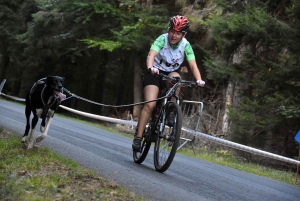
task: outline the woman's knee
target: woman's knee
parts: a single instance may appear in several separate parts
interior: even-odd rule
[[[180,77],[180,74],[176,72],[172,72],[167,75],[170,77]]]
[[[152,102],[145,104],[143,108],[143,110],[149,114],[152,112],[156,104],[155,102]]]

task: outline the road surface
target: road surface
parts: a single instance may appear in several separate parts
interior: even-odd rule
[[[132,158],[131,139],[88,125],[75,121],[55,116],[53,120],[47,137],[42,141],[42,145],[48,147],[53,151],[65,157],[72,159],[85,167],[93,170],[101,176],[114,181],[125,188],[143,197],[148,200],[159,201],[200,201],[204,200],[213,201],[221,200],[236,201],[293,201],[300,200],[300,188],[295,186],[262,177],[208,162],[177,154],[170,168],[164,173],[160,173],[156,172],[153,164],[153,149],[151,149],[145,161],[140,165],[134,163]],[[20,134],[20,140],[25,128],[25,124],[24,105],[17,104],[0,99],[0,126]],[[39,128],[40,120],[34,136],[40,135]]]

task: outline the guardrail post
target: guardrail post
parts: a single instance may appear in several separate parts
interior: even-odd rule
[[[0,85],[0,96],[2,92],[2,90],[6,81],[6,79],[3,79],[3,80]]]
[[[192,106],[191,106],[192,104],[199,105],[199,110],[197,110],[198,116],[197,122],[194,129],[196,131],[198,130],[200,122],[200,119],[202,115],[203,109],[203,102],[195,101],[193,101],[183,100],[181,105],[182,109],[183,116],[184,118],[184,115],[189,113],[191,110]],[[195,155],[196,155],[196,153],[194,147],[195,136],[191,139],[180,137],[180,140],[183,140],[184,142],[180,144],[180,146],[176,149],[178,150],[184,146],[185,144],[189,143],[189,144],[192,148]],[[187,105],[188,103],[188,107]]]
[[[296,185],[298,182],[299,168],[299,164],[297,164],[296,178]],[[300,162],[300,149],[299,147],[299,152],[298,159]]]

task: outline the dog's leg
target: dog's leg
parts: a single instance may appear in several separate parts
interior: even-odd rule
[[[33,147],[34,143],[34,136],[35,128],[37,124],[39,117],[39,116],[41,112],[37,110],[37,114],[35,114],[32,120],[31,127],[31,131],[28,138],[28,144],[27,149],[31,149]]]
[[[53,115],[52,110],[49,110],[49,108],[45,108],[44,106],[44,110],[46,109],[47,110],[47,114],[43,114],[45,111],[43,111],[43,112],[41,115],[42,121],[40,126],[40,130],[42,134],[43,133],[45,132],[45,128],[49,120],[49,115],[53,116],[51,115]]]
[[[26,117],[26,127],[25,132],[23,136],[21,141],[24,143],[27,141],[28,135],[30,128],[30,122],[31,108],[32,110],[29,100],[28,96],[26,99],[25,115]]]
[[[37,143],[40,142],[46,137],[49,130],[50,125],[52,120],[53,120],[54,111],[50,110],[49,110],[46,120],[46,127],[42,135],[36,138],[36,141]]]
[[[50,117],[46,125],[45,132],[44,130],[43,134],[36,138],[36,141],[37,143],[40,142],[45,138],[46,138],[50,125],[53,118],[51,117]]]
[[[46,124],[46,119],[48,119],[48,117],[46,118],[42,118],[42,122],[40,126],[40,129],[41,133],[44,133]]]
[[[46,124],[47,124],[46,120],[48,121],[49,118],[48,118],[50,111],[48,106],[51,102],[52,96],[51,96],[48,101],[47,103],[48,105],[43,107],[43,111],[41,115],[42,121],[41,126],[40,124],[40,129],[41,133],[44,133]]]

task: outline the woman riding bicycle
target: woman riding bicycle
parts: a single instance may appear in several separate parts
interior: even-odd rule
[[[188,20],[183,16],[178,15],[171,18],[169,23],[168,32],[158,37],[154,42],[151,47],[147,57],[147,68],[151,70],[145,72],[143,81],[144,89],[144,97],[145,101],[148,101],[157,99],[159,91],[163,84],[160,78],[154,75],[157,74],[162,73],[171,77],[180,77],[179,73],[178,73],[180,66],[183,62],[186,55],[189,66],[196,80],[198,86],[204,86],[205,82],[201,78],[199,70],[197,66],[194,53],[192,48],[189,42],[184,38],[190,25]],[[141,147],[141,139],[145,128],[150,118],[152,112],[155,107],[156,103],[155,101],[153,102],[146,103],[140,113],[137,132],[133,140],[132,149],[135,151],[139,151]]]

